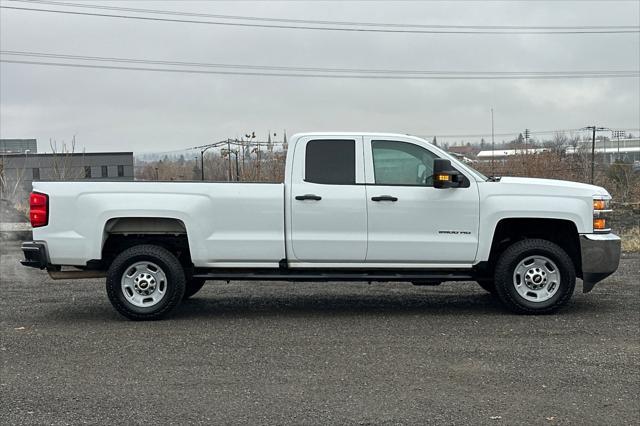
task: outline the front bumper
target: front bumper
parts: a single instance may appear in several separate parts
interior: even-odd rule
[[[46,244],[41,241],[26,241],[28,242],[23,242],[21,248],[26,259],[19,261],[22,265],[41,269],[45,269],[50,264]]]
[[[615,272],[619,264],[621,249],[621,239],[616,235],[608,233],[609,234],[584,234],[580,236],[580,244],[582,264],[583,293],[590,292],[597,283]]]

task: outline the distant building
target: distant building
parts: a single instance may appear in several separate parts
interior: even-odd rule
[[[477,162],[477,160],[474,160],[467,157],[461,154],[460,154],[453,152],[449,152],[450,154],[459,160],[467,164],[472,164]]]
[[[504,159],[511,156],[527,154],[536,154],[549,151],[549,149],[545,148],[531,148],[527,149],[510,149],[496,150],[494,151],[490,150],[480,151],[477,155],[477,159],[480,161],[484,161],[494,159]]]
[[[605,164],[610,164],[619,161],[625,163],[631,163],[640,161],[640,146],[633,147],[633,146],[620,147],[614,146],[609,146],[605,147],[596,147],[594,153],[599,159],[601,158]],[[590,148],[576,149],[572,147],[566,148],[566,154],[570,155],[581,154],[590,155],[591,151]]]
[[[608,140],[596,140],[595,147],[595,154],[602,159],[605,164],[609,164],[618,161],[629,163],[640,161],[640,138],[615,138]],[[591,150],[591,143],[586,141],[578,148],[568,147],[565,152],[570,155],[575,154],[580,152],[590,154]]]
[[[608,164],[618,161],[629,163],[640,161],[640,138],[626,138],[628,139],[597,140],[594,149],[594,154],[598,157],[598,161]],[[480,151],[477,155],[478,161],[502,160],[513,156],[525,154],[535,154],[550,151],[550,148],[531,148],[529,149],[505,149],[492,151],[490,150]],[[591,142],[586,141],[577,147],[569,146],[563,149],[566,155],[572,155],[581,154],[590,155],[591,151]]]
[[[26,152],[33,154],[37,153],[37,139],[0,139],[0,154],[6,154],[15,153],[22,154]]]
[[[80,153],[42,154],[32,154],[26,151],[22,154],[0,153],[0,171],[2,198],[14,196],[19,192],[30,193],[32,181],[65,180],[69,181],[82,180],[117,180],[130,181],[134,179],[134,161],[132,152],[102,152]]]
[[[451,153],[462,155],[466,157],[472,158],[476,156],[480,149],[476,146],[470,145],[462,145],[460,146],[449,146],[447,150]]]

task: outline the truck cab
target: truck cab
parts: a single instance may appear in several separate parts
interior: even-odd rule
[[[293,264],[300,266],[328,266],[349,264],[371,267],[445,267],[470,266],[474,263],[478,246],[479,210],[478,178],[470,169],[458,166],[457,170],[464,178],[464,183],[448,190],[438,189],[434,184],[434,160],[448,157],[443,151],[417,138],[398,135],[382,135],[312,134],[299,137],[287,162],[286,175],[291,183],[285,188],[289,205],[287,221],[289,233],[287,250]]]

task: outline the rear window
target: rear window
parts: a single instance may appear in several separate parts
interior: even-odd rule
[[[308,142],[306,146],[305,167],[305,181],[314,183],[327,184],[355,184],[355,140],[313,140]]]

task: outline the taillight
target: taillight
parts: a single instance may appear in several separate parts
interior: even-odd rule
[[[49,212],[48,209],[48,195],[36,192],[32,192],[30,195],[30,219],[32,227],[37,227],[46,226],[48,223]]]

